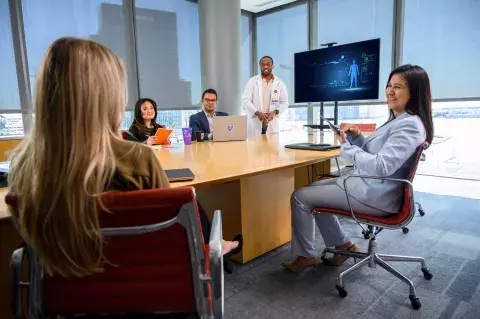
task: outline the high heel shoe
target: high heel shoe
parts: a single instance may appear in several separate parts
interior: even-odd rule
[[[354,262],[356,263],[356,258],[354,257],[333,254],[335,255],[331,258],[323,260],[323,264],[326,266],[340,266],[344,264],[349,258],[354,258]],[[353,244],[346,248],[345,251],[356,252],[360,252],[360,248],[355,244]]]
[[[237,234],[232,240],[232,242],[238,241],[238,246],[234,249],[224,255],[224,256],[229,257],[233,256],[241,252],[243,247],[243,237],[241,234]]]
[[[232,240],[232,241],[236,241],[238,242],[238,246],[234,249],[224,255],[223,256],[223,261],[224,271],[228,274],[233,274],[235,270],[235,263],[229,258],[241,252],[243,247],[243,237],[241,234],[237,234]]]
[[[299,274],[309,267],[313,267],[314,269],[319,263],[320,265],[320,258],[316,257],[306,257],[298,256],[294,262],[286,262],[281,264],[284,268],[294,273]]]

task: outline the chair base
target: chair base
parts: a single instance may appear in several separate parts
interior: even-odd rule
[[[345,298],[348,294],[343,284],[344,277],[366,265],[371,268],[376,268],[376,265],[378,265],[405,283],[408,284],[410,289],[409,296],[412,306],[412,308],[416,310],[421,308],[420,300],[417,297],[413,283],[406,277],[386,262],[387,261],[392,261],[415,262],[421,263],[421,269],[425,279],[430,280],[434,277],[426,265],[425,259],[421,257],[404,256],[396,255],[388,255],[376,253],[376,245],[375,238],[369,240],[369,248],[367,253],[346,251],[328,248],[324,249],[321,258],[325,263],[326,259],[326,254],[329,253],[351,257],[357,259],[361,259],[361,261],[342,272],[337,279],[336,288],[341,298]]]

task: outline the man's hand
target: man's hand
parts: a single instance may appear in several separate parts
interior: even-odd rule
[[[268,119],[268,113],[265,113],[257,111],[257,112],[254,113],[256,114],[260,121],[261,121],[265,124],[266,122],[267,124],[269,120]]]
[[[272,112],[267,113],[267,119],[269,122],[272,121],[277,114],[276,111],[272,111]]]

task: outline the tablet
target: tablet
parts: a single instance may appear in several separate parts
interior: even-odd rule
[[[159,128],[156,133],[156,140],[157,138],[156,144],[163,144],[166,142],[173,131],[172,129],[160,128]]]
[[[335,126],[328,120],[321,115],[319,116],[325,121],[326,121],[332,131],[333,131],[338,135],[340,135],[340,130]]]
[[[338,128],[334,125],[328,120],[321,115],[319,116],[325,121],[326,121],[332,131],[335,132],[336,135],[339,136],[341,135],[339,128]],[[345,137],[347,141],[351,144],[353,144],[353,142],[351,138],[348,134],[345,134]]]

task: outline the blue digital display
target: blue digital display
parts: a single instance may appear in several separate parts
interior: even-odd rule
[[[336,46],[328,48],[296,53],[294,58],[295,64],[295,103],[337,101],[359,100],[372,99],[378,99],[379,93],[379,70],[380,38],[371,40]]]

